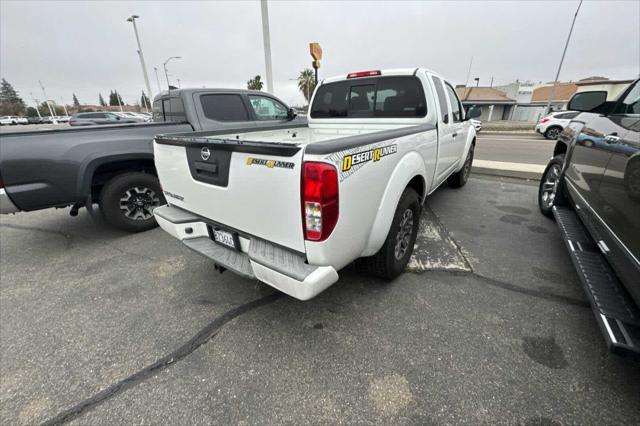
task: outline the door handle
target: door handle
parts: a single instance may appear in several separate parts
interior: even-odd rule
[[[458,133],[456,132],[455,131],[452,135],[453,138],[457,137]]]
[[[608,144],[618,143],[619,142],[621,138],[614,132],[604,137],[604,142]]]

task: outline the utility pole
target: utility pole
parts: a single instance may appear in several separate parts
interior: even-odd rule
[[[491,78],[490,84],[490,88],[492,88],[493,83],[494,79],[493,75]]]
[[[181,88],[180,81],[180,79],[178,78],[176,79],[178,84],[178,88]]]
[[[55,115],[53,112],[52,108],[46,94],[45,89],[41,81],[39,79],[38,81],[40,86],[43,92],[44,97],[50,113],[50,117],[54,117]]]
[[[262,18],[263,38],[264,46],[265,62],[266,74],[267,92],[273,94],[273,84],[272,71],[271,52],[270,39],[269,26],[268,7],[267,0],[261,0],[261,14]]]
[[[468,96],[469,93],[468,84],[470,76],[470,73],[473,61],[473,55],[470,60],[470,62],[466,79],[465,84],[465,93],[464,100],[466,100]]]
[[[159,92],[161,92],[161,86],[158,72],[158,68],[156,67],[154,67],[154,69],[157,81],[158,89]]]
[[[481,80],[477,77],[475,78],[474,79],[476,83],[476,88],[477,88],[479,84],[479,80]]]
[[[571,37],[575,22],[583,0],[580,0],[579,4],[574,15],[572,23],[564,48],[553,85],[548,101],[541,117],[547,116],[551,103],[555,94],[556,88],[563,63],[568,46]]]
[[[138,48],[137,52],[140,60],[144,78],[147,91],[149,96],[152,97],[152,94],[149,81],[148,75],[141,45],[138,32],[137,30],[136,21],[139,17],[138,15],[131,15],[127,20],[128,22],[132,22],[137,43]]]
[[[32,99],[36,105],[36,110],[39,118],[41,119],[42,117],[39,111],[39,105],[38,100],[34,97],[32,92],[30,92],[30,95]]]

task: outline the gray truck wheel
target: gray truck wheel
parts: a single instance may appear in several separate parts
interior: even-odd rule
[[[472,165],[474,156],[474,151],[475,145],[472,144],[466,157],[465,162],[461,170],[455,173],[448,177],[447,182],[449,186],[455,188],[459,188],[465,185],[471,172]]]
[[[560,187],[561,179],[561,172],[564,161],[565,154],[559,154],[551,159],[546,168],[541,179],[539,187],[538,202],[541,213],[548,217],[553,218],[553,213],[552,209],[554,205],[563,205],[564,201]]]
[[[99,202],[100,208],[107,222],[116,227],[128,232],[139,232],[148,230],[156,227],[157,223],[153,215],[153,209],[166,203],[157,177],[149,174],[137,172],[131,172],[116,176],[105,184],[100,194]]]
[[[382,278],[391,280],[397,277],[404,271],[413,251],[418,231],[421,208],[419,197],[415,190],[411,188],[406,188],[403,193],[398,204],[388,235],[381,249],[373,256],[359,259],[356,263],[359,269]]]

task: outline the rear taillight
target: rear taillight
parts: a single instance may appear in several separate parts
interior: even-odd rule
[[[551,120],[550,119],[549,117],[548,117],[546,117],[542,119],[541,122],[541,123],[545,123]]]
[[[339,211],[338,181],[336,168],[329,163],[305,162],[303,166],[302,185],[302,215],[305,239],[312,241],[322,241],[328,238],[337,223]]]
[[[347,79],[363,77],[377,76],[381,75],[381,71],[379,70],[373,70],[369,71],[365,71],[349,73],[347,76]]]

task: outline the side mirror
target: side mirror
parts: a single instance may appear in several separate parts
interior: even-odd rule
[[[297,115],[292,108],[289,108],[287,111],[287,116],[288,120],[293,120]]]
[[[482,112],[481,109],[474,106],[467,111],[466,116],[467,119],[471,119],[475,118],[480,117]]]
[[[573,111],[586,112],[590,112],[605,104],[607,99],[607,91],[588,91],[574,94],[570,101],[569,101],[567,109]]]

